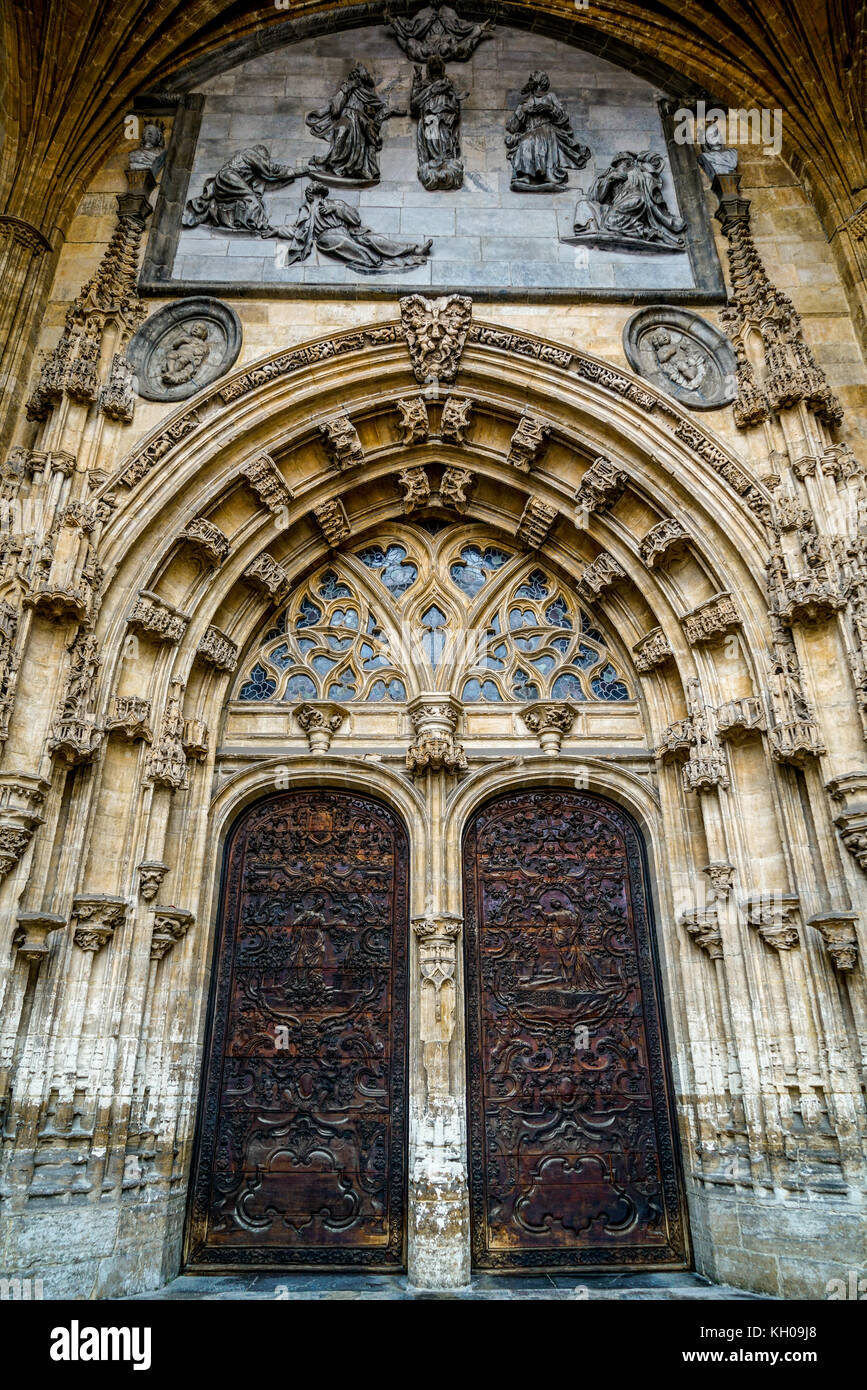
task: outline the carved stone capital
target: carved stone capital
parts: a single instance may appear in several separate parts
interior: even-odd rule
[[[15,945],[18,952],[25,960],[36,963],[44,959],[49,953],[48,937],[53,932],[66,927],[66,918],[58,914],[48,914],[36,912],[23,912],[17,916],[18,929],[15,938]]]
[[[152,901],[156,896],[169,869],[168,865],[160,861],[144,861],[138,866],[139,884],[139,890],[142,897],[146,901]]]
[[[853,856],[861,869],[867,872],[867,772],[856,771],[831,779],[825,786],[838,810],[835,822],[844,845]]]
[[[73,939],[76,946],[85,951],[95,953],[101,950],[113,936],[116,930],[125,920],[128,903],[122,898],[98,894],[77,896],[72,903],[72,918],[74,925]]]
[[[563,737],[570,732],[575,722],[576,712],[571,706],[565,703],[537,702],[520,711],[520,717],[528,729],[537,736],[542,751],[548,754],[556,755],[560,750]]]
[[[44,822],[40,810],[50,786],[49,782],[40,777],[24,773],[5,772],[0,775],[0,879],[6,876],[20,859],[27,848],[37,827]]]
[[[150,954],[152,959],[161,960],[175,944],[185,936],[195,920],[193,912],[173,907],[159,908],[151,909],[154,915]]]
[[[799,900],[796,896],[777,894],[753,894],[743,901],[741,905],[751,926],[755,927],[765,942],[777,951],[790,950],[797,946],[800,940],[799,931],[795,921],[795,915],[799,907]]]
[[[638,549],[642,560],[651,570],[662,563],[671,560],[676,554],[681,552],[689,540],[689,536],[682,525],[675,517],[666,518],[654,525],[639,543]]]
[[[451,774],[466,770],[467,763],[463,745],[454,738],[462,705],[452,696],[430,692],[421,694],[411,701],[408,710],[416,736],[407,751],[406,764],[408,771],[414,776],[429,771],[443,770]]]
[[[839,972],[846,973],[854,970],[858,954],[858,945],[855,925],[859,919],[859,914],[850,912],[839,912],[815,915],[808,919],[808,923],[820,932],[828,954]]]
[[[440,430],[441,439],[446,442],[462,445],[467,444],[467,432],[471,426],[473,412],[475,408],[475,401],[470,398],[462,398],[450,394],[446,399],[443,405]]]
[[[430,434],[430,424],[426,402],[423,396],[419,395],[394,400],[394,406],[400,417],[399,423],[402,435],[402,445],[407,446],[427,442]]]
[[[529,496],[516,529],[516,536],[520,543],[530,550],[538,549],[545,541],[558,515],[556,508],[544,502],[536,496]]]
[[[348,538],[351,533],[351,529],[345,508],[340,499],[332,499],[319,505],[313,509],[313,514],[323,533],[330,547],[335,548]]]
[[[294,710],[294,717],[307,737],[310,753],[328,753],[334,734],[338,732],[346,717],[346,712],[337,705],[332,703],[303,704]]]
[[[274,515],[286,510],[293,497],[292,492],[276,464],[269,454],[262,452],[242,465],[241,472],[260,501]]]
[[[721,959],[723,955],[722,938],[716,909],[707,910],[691,910],[683,913],[680,918],[682,925],[698,946],[705,950],[711,959]]]
[[[204,517],[197,517],[190,521],[181,533],[180,539],[184,540],[194,548],[212,565],[219,566],[228,556],[230,549],[230,541],[219,528]]]
[[[633,646],[635,670],[642,674],[674,660],[674,654],[668,639],[660,626],[652,629]]]

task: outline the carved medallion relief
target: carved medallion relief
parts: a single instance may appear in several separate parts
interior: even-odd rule
[[[134,368],[136,389],[139,395],[148,400],[173,401],[189,397],[223,375],[237,359],[241,347],[242,333],[240,321],[234,309],[218,300],[203,297],[184,299],[161,309],[145,322],[130,342],[126,353]]]
[[[711,324],[699,315],[681,309],[654,306],[639,311],[628,320],[623,333],[624,352],[633,369],[688,407],[699,410],[718,409],[730,403],[736,396],[736,355],[729,340]]]

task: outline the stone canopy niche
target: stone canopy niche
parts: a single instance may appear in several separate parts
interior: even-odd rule
[[[201,82],[178,109],[141,280],[142,291],[192,295],[263,294],[390,295],[421,289],[462,291],[483,297],[580,297],[654,301],[720,301],[724,292],[693,149],[674,142],[674,123],[656,87],[630,71],[554,38],[496,24],[466,40],[416,60],[388,24],[306,38],[263,54],[240,45],[241,62]]]

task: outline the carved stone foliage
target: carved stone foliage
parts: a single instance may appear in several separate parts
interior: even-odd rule
[[[344,413],[332,416],[320,423],[319,430],[329,457],[338,471],[344,471],[364,462],[364,454],[358,434],[348,415]]]
[[[442,441],[462,445],[467,442],[467,434],[472,422],[472,414],[476,404],[472,399],[449,395],[443,404],[440,430]]]
[[[468,505],[467,493],[474,486],[477,476],[470,470],[457,467],[449,467],[444,470],[440,485],[440,500],[443,507],[463,513]]]
[[[160,861],[144,861],[138,866],[139,884],[139,891],[144,900],[150,902],[155,898],[169,869],[168,865]]]
[[[402,443],[407,446],[417,443],[423,443],[429,439],[430,425],[426,401],[422,395],[396,399],[394,405],[400,416],[400,426],[402,434]]]
[[[422,694],[409,704],[409,714],[416,736],[407,751],[406,764],[408,771],[413,775],[442,770],[453,775],[468,768],[463,746],[455,737],[461,707],[458,701],[447,695]]]
[[[231,672],[236,669],[239,655],[239,647],[227,635],[212,625],[206,631],[199,643],[197,649],[197,655],[210,664],[222,671]]]
[[[150,954],[152,960],[161,960],[171,950],[173,946],[185,936],[194,922],[194,914],[188,910],[171,907],[158,907],[152,909],[153,919]]]
[[[521,416],[518,425],[511,438],[507,463],[523,472],[528,472],[538,462],[545,450],[551,427],[530,412],[525,410]]]
[[[262,552],[244,573],[244,577],[254,587],[264,592],[274,599],[284,595],[290,586],[290,578],[284,568],[268,553]]]
[[[130,741],[141,740],[151,744],[153,738],[153,732],[150,726],[151,700],[142,697],[131,695],[116,695],[114,702],[114,712],[107,722],[106,731],[110,734],[122,734]]]
[[[795,915],[799,907],[799,899],[795,896],[780,894],[752,895],[742,903],[748,923],[756,928],[763,940],[776,951],[790,950],[799,945],[800,937]]]
[[[600,455],[594,461],[583,477],[575,495],[576,507],[591,513],[602,513],[609,510],[622,494],[628,480],[626,472],[618,467],[605,455]]]
[[[386,11],[388,30],[405,54],[415,63],[426,62],[434,56],[445,62],[467,62],[481,41],[493,33],[494,20],[477,23],[461,19],[452,6],[436,4],[424,5],[411,18],[398,16]]]
[[[330,547],[336,547],[352,533],[344,505],[340,499],[332,499],[319,505],[313,509],[313,514],[323,533]]]
[[[770,412],[788,409],[802,402],[822,422],[836,427],[842,422],[843,410],[803,335],[800,318],[790,299],[770,281],[751,234],[749,201],[740,196],[740,175],[734,170],[714,173],[712,185],[719,201],[716,215],[727,239],[732,290],[727,308],[721,316],[723,325],[736,350],[738,395],[734,405],[735,422],[743,427],[759,424]],[[764,379],[757,384],[746,350],[746,341],[751,334],[761,341],[764,354]]]
[[[350,792],[309,788],[273,797],[249,810],[236,831],[227,865],[224,914],[218,935],[215,995],[216,1038],[206,1065],[204,1123],[193,1179],[192,1248],[195,1262],[263,1263],[279,1245],[281,1264],[326,1267],[341,1264],[399,1270],[404,1258],[407,1026],[407,840],[396,815],[378,802]],[[282,928],[262,931],[263,949],[250,953],[248,923],[268,920],[273,911],[275,882],[286,873]],[[262,1185],[252,1194],[248,1174],[260,1171]]]
[[[426,470],[422,467],[404,468],[398,476],[398,481],[404,493],[403,502],[404,513],[408,514],[419,507],[428,505],[431,497],[431,488]]]
[[[284,512],[292,499],[292,493],[273,459],[267,453],[263,452],[241,466],[241,471],[262,504],[275,515]]]
[[[333,703],[314,704],[302,704],[294,710],[295,719],[306,736],[311,753],[327,753],[333,737],[339,730],[346,718],[346,712]]]
[[[642,674],[674,660],[674,654],[667,637],[661,627],[655,627],[633,646],[635,669]]]
[[[543,752],[551,754],[559,753],[563,737],[571,731],[575,721],[575,711],[569,704],[540,702],[520,711],[520,716],[526,726],[538,739]]]
[[[511,792],[482,808],[468,827],[464,847],[471,1190],[474,1262],[477,1268],[575,1267],[574,1202],[579,1191],[582,1251],[605,1268],[630,1265],[636,1245],[652,1239],[654,1263],[682,1261],[685,1245],[660,1043],[660,1012],[652,974],[640,965],[651,957],[638,837],[624,813],[598,798],[560,788]],[[611,1047],[617,1054],[617,1075],[602,1081]]]
[[[135,631],[156,641],[177,644],[182,640],[190,619],[157,595],[145,590],[140,590],[133,608],[128,619],[129,626]]]
[[[147,760],[145,775],[145,783],[166,787],[173,791],[189,786],[187,760],[183,741],[185,724],[182,713],[182,705],[185,687],[184,682],[175,679],[171,683],[158,735]]]
[[[662,183],[664,164],[662,156],[648,150],[639,152],[621,151],[615,156],[610,165],[594,182],[585,194],[581,188],[575,211],[573,235],[563,240],[618,252],[663,253],[684,253],[686,224],[668,206]]]
[[[94,709],[96,677],[102,662],[97,641],[92,635],[80,632],[69,649],[70,665],[64,693],[55,719],[52,725],[48,744],[49,750],[69,764],[86,763],[93,759],[101,743],[102,731],[98,728]]]
[[[168,425],[160,433],[141,449],[134,453],[129,462],[121,471],[118,482],[125,487],[131,488],[153,468],[179,443],[201,424],[196,409],[190,409],[184,416]]]
[[[706,910],[690,910],[682,914],[680,919],[685,929],[698,946],[705,950],[711,960],[722,959],[723,953],[722,936],[717,911],[713,908]]]
[[[835,820],[842,842],[861,868],[867,873],[867,773],[857,771],[833,779],[827,783],[827,789],[837,810]]]
[[[72,903],[73,937],[75,946],[86,952],[97,953],[111,940],[117,929],[125,920],[128,906],[124,898],[98,894],[77,896]]]
[[[771,669],[771,705],[774,721],[768,732],[772,755],[777,761],[799,764],[825,753],[812,705],[806,695],[799,657],[790,632],[780,622],[772,620],[774,639]]]
[[[858,955],[858,944],[855,924],[859,919],[857,914],[844,912],[815,915],[809,919],[809,925],[815,927],[822,937],[827,952],[838,972],[849,973],[855,969]]]
[[[736,628],[740,626],[740,616],[730,593],[719,593],[703,603],[682,619],[683,630],[688,642],[693,646],[717,641]]]
[[[716,713],[717,727],[720,738],[726,740],[739,740],[749,734],[766,732],[767,728],[767,717],[764,702],[760,696],[746,696],[739,699],[726,702],[717,708]]]
[[[419,1034],[427,1086],[428,1100],[449,1094],[449,1044],[453,1035],[455,1020],[455,981],[457,946],[462,924],[462,918],[446,914],[413,918],[412,927],[417,943],[420,980]]]
[[[26,961],[37,964],[47,957],[50,949],[48,939],[50,934],[66,927],[66,919],[61,915],[36,912],[21,912],[17,918],[18,929],[15,935],[14,943],[18,953]]]
[[[545,541],[558,516],[556,508],[531,495],[527,500],[516,530],[517,539],[530,550],[538,549]]]
[[[686,719],[677,721],[665,730],[656,751],[656,757],[664,761],[671,759],[681,760],[686,756],[682,771],[682,782],[685,791],[703,792],[729,786],[728,769],[725,754],[719,743],[715,711],[705,703],[699,679],[693,676],[686,683],[688,715]]]
[[[565,107],[551,88],[549,76],[545,71],[534,71],[521,89],[521,98],[513,114],[506,124],[505,144],[512,171],[510,190],[521,193],[557,193],[567,186],[569,168],[584,168],[592,152],[577,140]]]
[[[0,880],[12,870],[27,848],[37,827],[44,821],[40,811],[50,783],[39,777],[6,772],[0,774]]]
[[[458,189],[462,186],[464,169],[461,157],[460,131],[461,113],[461,96],[447,74],[441,56],[431,56],[423,69],[419,64],[414,68],[410,101],[410,112],[417,119],[416,138],[419,182],[429,191]]]
[[[100,411],[108,418],[131,424],[134,415],[135,401],[135,366],[129,355],[115,354],[112,358],[106,383],[100,390],[98,401]]]
[[[398,481],[404,493],[403,510],[407,515],[420,508],[434,507],[463,513],[468,505],[467,493],[475,482],[475,474],[468,470],[456,467],[448,467],[443,470],[438,491],[433,489],[426,469],[421,466],[402,470],[398,476]]]
[[[646,565],[652,569],[675,556],[684,546],[689,538],[683,526],[676,518],[670,517],[656,523],[639,543],[639,554]]]
[[[592,603],[607,589],[627,579],[627,575],[617,560],[604,550],[588,565],[583,569],[575,587],[579,594],[587,603]]]
[[[134,372],[138,394],[147,400],[174,401],[187,398],[209,385],[227,372],[237,359],[242,345],[242,328],[237,314],[231,306],[217,299],[201,296],[180,300],[161,308],[142,325],[126,349]]]
[[[423,384],[434,382],[453,382],[457,374],[472,315],[472,301],[468,296],[452,295],[429,299],[417,293],[400,299],[401,323],[416,380]]]
[[[210,565],[219,566],[230,552],[230,542],[223,532],[214,524],[202,516],[190,521],[184,529],[180,538],[197,550]]]
[[[692,409],[719,409],[734,400],[737,387],[737,358],[731,344],[715,327],[698,315],[681,309],[655,306],[640,310],[629,319],[623,330],[623,351],[634,370]]]

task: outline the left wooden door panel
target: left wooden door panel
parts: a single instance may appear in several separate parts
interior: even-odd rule
[[[216,970],[187,1236],[187,1264],[281,1266],[403,1268],[406,1168],[408,850],[405,830],[395,814],[376,800],[344,791],[314,788],[285,793],[252,807],[233,830],[226,852]]]

